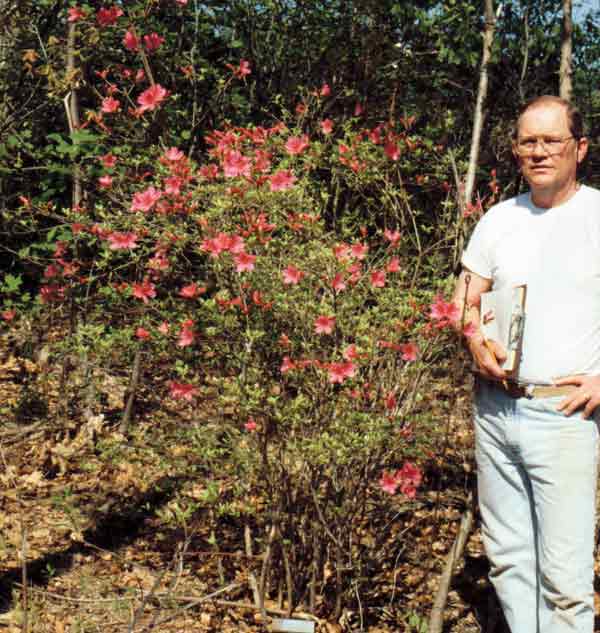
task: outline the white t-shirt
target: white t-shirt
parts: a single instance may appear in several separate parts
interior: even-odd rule
[[[550,383],[556,378],[573,374],[600,374],[600,191],[583,185],[570,200],[559,206],[547,209],[536,207],[527,193],[495,205],[481,219],[477,225],[462,258],[463,265],[478,275],[493,281],[493,290],[527,283],[526,312],[519,382]]]

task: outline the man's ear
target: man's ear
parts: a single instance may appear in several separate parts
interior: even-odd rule
[[[576,152],[577,164],[581,164],[585,158],[587,154],[589,143],[587,137],[582,137],[578,140]]]

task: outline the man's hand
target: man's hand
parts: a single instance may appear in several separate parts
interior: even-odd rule
[[[577,389],[563,399],[557,407],[557,411],[562,411],[563,415],[569,416],[577,410],[583,407],[582,418],[587,419],[592,415],[594,410],[600,403],[600,376],[574,375],[561,378],[554,381],[554,385],[576,385]]]
[[[479,373],[486,378],[498,381],[506,380],[506,372],[501,368],[499,363],[505,362],[507,356],[505,351],[500,343],[489,339],[486,340],[479,332],[466,340],[470,351],[477,366]]]

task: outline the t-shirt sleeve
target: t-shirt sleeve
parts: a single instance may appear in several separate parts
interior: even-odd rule
[[[467,247],[463,253],[461,263],[467,268],[476,274],[484,278],[489,279],[494,278],[492,273],[493,267],[491,257],[489,234],[489,223],[487,213],[480,220],[477,224],[472,234]]]

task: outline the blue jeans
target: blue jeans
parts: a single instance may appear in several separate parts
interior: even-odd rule
[[[512,633],[592,633],[594,620],[593,589],[593,557],[599,434],[597,421],[599,410],[594,414],[596,419],[582,420],[579,412],[567,418],[555,409],[563,396],[542,399],[512,398],[500,388],[483,382],[476,387],[475,408],[476,458],[478,469],[478,489],[483,541],[491,566],[490,579],[495,588]]]

